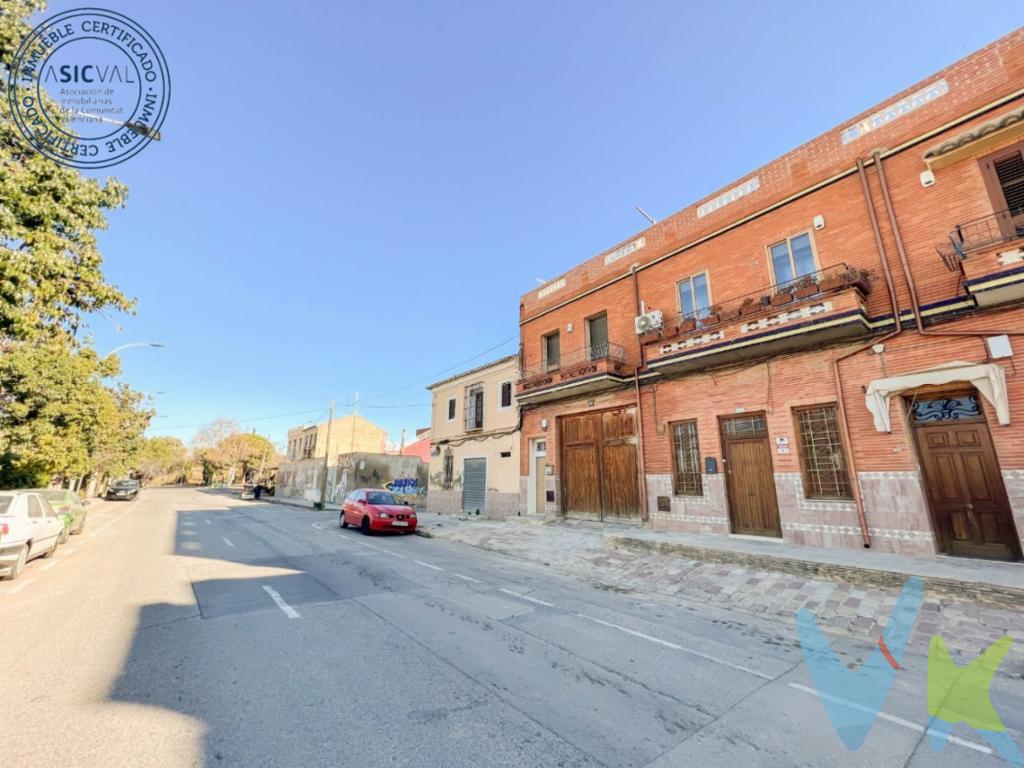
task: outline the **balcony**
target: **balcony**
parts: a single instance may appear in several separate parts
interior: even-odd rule
[[[635,365],[628,364],[623,348],[618,345],[605,343],[571,351],[561,355],[558,360],[550,360],[524,369],[516,387],[517,399],[522,403],[538,403],[610,390],[629,383],[635,371]]]
[[[1024,299],[1024,207],[1000,212],[954,226],[948,236],[949,242],[935,248],[950,271],[963,272],[965,289],[981,308]]]
[[[780,283],[699,312],[679,316],[656,336],[644,339],[648,368],[655,371],[681,372],[816,346],[834,341],[867,335],[872,332],[865,306],[865,297],[870,291],[871,277],[868,272],[841,264],[784,283]]]

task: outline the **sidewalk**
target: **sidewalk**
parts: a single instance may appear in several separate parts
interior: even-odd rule
[[[634,526],[563,520],[545,525],[473,520],[423,515],[419,529],[435,537],[544,564],[599,589],[628,593],[654,593],[775,619],[792,626],[798,608],[813,610],[822,626],[832,633],[876,641],[889,617],[902,584],[912,574],[925,579],[925,598],[915,626],[911,644],[924,654],[932,636],[941,633],[959,663],[964,664],[1005,633],[1016,640],[1000,670],[1001,674],[1024,674],[1024,565],[939,558],[925,560],[870,552],[834,551],[733,537],[694,536],[657,532]]]

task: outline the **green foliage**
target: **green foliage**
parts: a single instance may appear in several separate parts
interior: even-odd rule
[[[210,423],[197,433],[192,446],[193,458],[202,463],[204,482],[209,484],[219,479],[229,483],[237,479],[246,477],[251,472],[258,473],[261,468],[265,470],[278,466],[279,457],[271,441],[265,437],[254,433],[242,433],[236,421],[220,419]]]
[[[101,359],[91,349],[75,348],[59,341],[9,344],[0,358],[0,487],[45,484],[54,476],[97,475],[121,475],[131,470],[142,445],[142,435],[153,413],[142,406],[142,395],[123,384],[108,386],[103,380],[118,373],[117,357]]]
[[[108,308],[130,312],[135,304],[115,287],[107,283],[101,270],[102,258],[97,248],[95,231],[107,227],[105,211],[123,207],[128,188],[111,178],[104,184],[81,175],[77,170],[59,165],[34,150],[23,137],[13,119],[8,99],[0,97],[0,341],[73,335],[81,325],[84,314]],[[46,5],[38,0],[0,0],[0,74],[5,78],[21,40],[30,30],[26,18]]]
[[[189,463],[188,450],[179,438],[166,436],[146,438],[138,455],[137,471],[146,480],[174,474],[179,476],[186,471]]]

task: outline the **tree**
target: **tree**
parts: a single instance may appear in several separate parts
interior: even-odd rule
[[[158,477],[173,475],[180,477],[188,465],[188,452],[186,447],[179,438],[168,436],[160,436],[146,439],[140,451],[137,466],[137,470],[145,480],[151,480]]]
[[[123,384],[108,386],[104,380],[119,373],[117,357],[100,359],[92,349],[73,348],[59,340],[45,343],[17,344],[0,355],[0,487],[46,484],[55,476],[113,475],[125,473],[133,466],[136,454],[142,448],[142,435],[153,413],[142,406],[142,395]]]
[[[82,323],[84,314],[108,308],[131,312],[135,303],[104,278],[95,232],[108,226],[104,212],[124,206],[128,188],[111,177],[103,184],[46,158],[29,145],[15,124],[7,97],[0,98],[0,342],[5,347],[13,341],[43,337],[74,336]],[[27,17],[45,7],[43,0],[2,0],[0,14],[0,72],[6,73],[23,38],[30,32]]]
[[[203,464],[204,483],[208,484],[217,479],[230,483],[237,477],[246,478],[253,471],[276,466],[280,459],[271,441],[265,437],[254,433],[242,433],[237,421],[220,418],[201,428],[192,441],[192,456]]]

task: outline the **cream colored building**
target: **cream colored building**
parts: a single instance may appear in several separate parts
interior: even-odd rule
[[[301,426],[289,430],[286,455],[287,459],[293,461],[324,457],[329,433],[330,447],[330,456],[359,452],[374,453],[383,453],[386,447],[387,431],[357,414],[337,418],[330,422],[330,430],[326,421],[319,424]]]
[[[519,377],[518,355],[512,355],[428,386],[432,396],[431,451],[429,466],[427,505],[428,512],[464,513],[498,519],[517,514],[520,500],[519,458],[520,434],[519,411],[515,396],[515,383]]]

